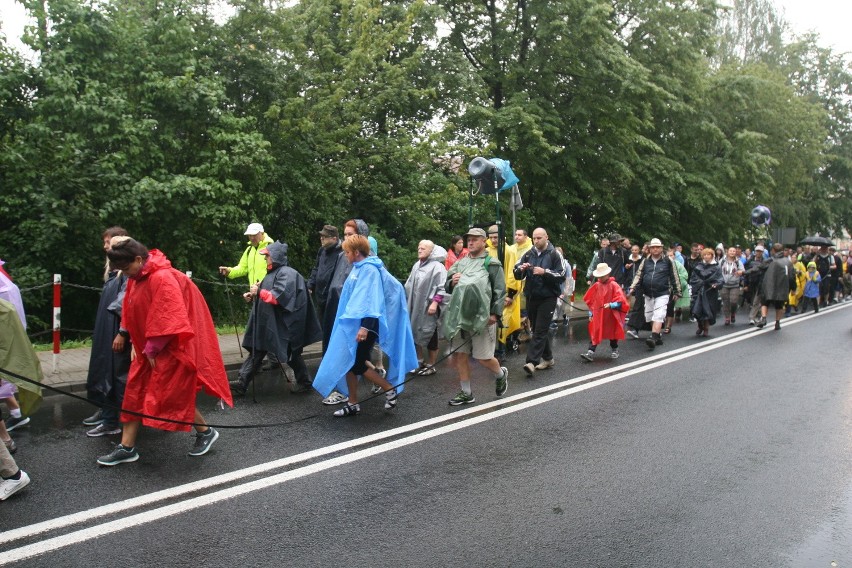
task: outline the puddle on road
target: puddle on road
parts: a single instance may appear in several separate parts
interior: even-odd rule
[[[832,508],[829,518],[797,550],[792,553],[790,566],[797,567],[831,568],[838,567],[842,568],[852,566],[852,487],[846,490],[843,500]]]

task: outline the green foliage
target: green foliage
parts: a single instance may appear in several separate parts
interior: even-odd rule
[[[744,242],[749,235],[748,211],[759,202],[771,206],[775,225],[838,234],[849,227],[852,123],[849,63],[808,36],[784,44],[785,23],[766,0],[738,0],[728,7],[711,0],[554,0],[550,2],[445,0],[321,0],[278,4],[255,0],[232,0],[230,16],[217,22],[209,0],[25,1],[36,23],[25,37],[38,56],[27,60],[0,41],[0,251],[22,288],[49,282],[51,273],[62,273],[66,281],[97,286],[104,267],[99,233],[108,225],[121,224],[148,246],[162,248],[180,270],[193,270],[218,320],[244,318],[245,305],[228,301],[215,267],[235,263],[245,244],[245,224],[260,220],[271,236],[289,243],[291,264],[306,275],[314,263],[320,227],[362,217],[371,227],[384,261],[395,275],[405,279],[416,257],[416,243],[425,237],[446,246],[451,235],[495,220],[497,205],[509,232],[508,195],[474,197],[470,211],[466,164],[477,155],[509,159],[519,178],[524,208],[516,214],[519,228],[543,227],[582,266],[600,235],[616,230],[638,242],[655,236],[669,241]],[[68,293],[62,318],[67,326],[85,330],[94,313],[95,292]],[[35,322],[49,320],[49,289],[25,296]]]

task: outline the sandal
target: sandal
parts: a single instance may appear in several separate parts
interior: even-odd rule
[[[670,327],[666,327],[663,329],[663,333],[665,334],[669,334],[671,333],[671,329]]]
[[[429,376],[434,374],[437,372],[434,366],[432,365],[425,365],[422,369],[417,372],[417,375],[422,376]]]

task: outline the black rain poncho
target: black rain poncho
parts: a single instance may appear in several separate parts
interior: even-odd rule
[[[118,354],[114,352],[112,346],[120,327],[122,304],[126,288],[127,277],[119,272],[112,272],[104,285],[96,315],[92,339],[92,346],[87,378],[87,391],[110,395],[116,380],[126,384],[131,361],[131,342],[126,340],[124,350]]]
[[[309,299],[305,280],[297,271],[287,265],[287,244],[276,242],[266,247],[273,265],[261,283],[260,290],[268,290],[277,301],[278,305],[265,302],[259,299],[255,302],[247,326],[242,346],[252,350],[256,349],[274,353],[280,361],[287,361],[291,350],[322,340],[322,335],[313,305]]]

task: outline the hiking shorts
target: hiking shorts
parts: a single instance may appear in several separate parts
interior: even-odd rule
[[[450,341],[450,351],[469,354],[475,359],[480,360],[488,360],[494,357],[496,343],[497,323],[489,325],[481,332],[474,334],[464,331],[459,331],[455,337]]]
[[[669,295],[664,295],[655,298],[648,296],[644,296],[645,304],[644,303],[645,313],[645,318],[647,322],[658,322],[662,323],[665,321],[669,299]]]

